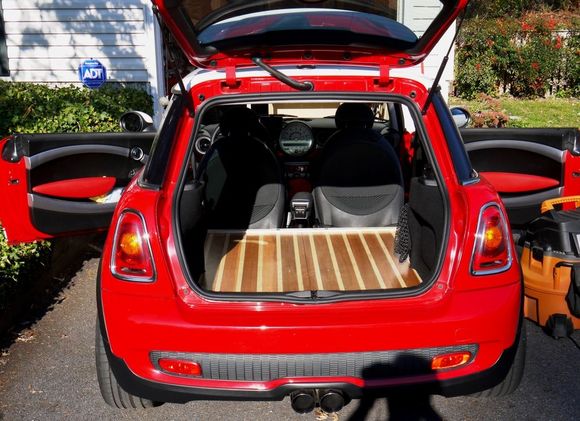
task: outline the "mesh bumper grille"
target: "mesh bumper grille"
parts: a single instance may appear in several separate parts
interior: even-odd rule
[[[158,362],[162,357],[196,362],[202,366],[202,378],[216,380],[257,381],[270,381],[282,378],[297,377],[354,377],[366,379],[382,379],[431,373],[431,359],[440,354],[468,351],[472,354],[470,362],[474,359],[478,349],[476,345],[395,351],[350,353],[308,354],[217,354],[195,353],[152,352],[150,358],[155,367],[160,370]]]

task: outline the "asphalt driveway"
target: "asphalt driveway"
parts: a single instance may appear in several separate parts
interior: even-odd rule
[[[123,419],[146,420],[269,420],[316,419],[313,414],[302,416],[294,414],[287,399],[281,402],[238,403],[232,402],[194,402],[184,405],[169,404],[150,410],[138,412],[126,412],[109,408],[100,398],[94,366],[95,280],[98,260],[94,258],[87,261],[62,293],[57,302],[37,323],[19,333],[13,344],[0,355],[0,420],[38,420],[55,419],[110,420]],[[524,379],[518,391],[510,397],[496,399],[454,398],[406,396],[362,403],[354,401],[339,414],[340,419],[394,420],[415,419],[478,420],[574,420],[580,417],[580,331],[572,339],[554,340],[548,337],[535,325],[528,323],[528,358]]]

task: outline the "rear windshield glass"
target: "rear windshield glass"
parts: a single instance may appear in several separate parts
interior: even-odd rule
[[[364,41],[364,37],[372,38],[373,43],[380,42],[387,44],[397,43],[406,48],[412,48],[440,15],[444,6],[450,7],[457,2],[450,0],[366,0],[362,1],[350,0],[263,0],[256,1],[222,0],[209,0],[201,1],[185,0],[183,5],[193,24],[200,44],[207,46],[211,45],[247,43],[249,38],[259,38],[260,42],[282,44],[299,43],[303,44],[324,43],[331,41],[338,43]]]

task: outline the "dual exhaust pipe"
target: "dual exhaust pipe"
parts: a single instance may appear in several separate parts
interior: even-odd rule
[[[326,413],[335,413],[341,410],[350,400],[341,391],[332,389],[327,390],[307,389],[294,392],[290,395],[292,409],[299,414],[305,414],[311,412],[318,406]]]

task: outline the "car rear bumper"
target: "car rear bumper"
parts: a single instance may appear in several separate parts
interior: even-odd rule
[[[416,312],[419,316],[405,322],[378,320],[374,323],[353,321],[350,327],[327,325],[317,327],[290,323],[289,327],[264,329],[240,325],[242,320],[234,320],[235,325],[206,325],[191,322],[191,314],[203,321],[204,313],[188,309],[185,315],[183,309],[166,305],[162,317],[152,309],[160,308],[148,298],[131,297],[131,307],[125,311],[128,296],[117,296],[106,291],[99,295],[99,321],[110,363],[119,384],[129,393],[156,401],[169,402],[184,402],[197,399],[220,400],[280,400],[295,390],[312,389],[340,389],[352,399],[412,387],[414,392],[421,388],[426,393],[450,396],[470,394],[492,387],[503,380],[513,362],[520,327],[522,288],[519,282],[497,288],[450,294],[453,298],[440,306],[432,305],[429,312]],[[160,355],[180,357],[198,362],[205,367],[202,379],[166,374],[155,364]],[[466,348],[475,349],[473,360],[462,367],[434,372],[430,370],[431,356]],[[346,365],[363,358],[365,371],[341,370],[341,364]],[[279,357],[291,358],[281,371]],[[387,330],[391,335],[376,334]],[[211,372],[207,367],[219,367]]]
[[[197,387],[158,382],[142,378],[133,373],[122,359],[113,355],[105,339],[105,347],[111,368],[118,382],[124,390],[136,396],[159,402],[183,403],[194,400],[229,400],[258,401],[281,400],[293,392],[302,390],[323,389],[339,390],[350,399],[357,399],[370,396],[380,397],[388,395],[389,393],[411,391],[415,394],[437,394],[450,397],[475,393],[495,386],[505,378],[511,367],[516,353],[521,326],[520,325],[514,344],[504,351],[496,363],[488,369],[468,375],[442,380],[421,376],[394,379],[390,382],[381,381],[375,382],[358,382],[354,379],[343,381],[324,380],[313,378],[308,381],[292,380],[270,389],[255,388],[217,387]]]

